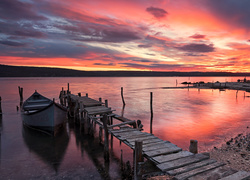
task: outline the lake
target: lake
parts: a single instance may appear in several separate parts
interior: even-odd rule
[[[114,113],[121,115],[123,113],[126,118],[133,120],[141,120],[146,132],[150,132],[150,92],[153,92],[153,134],[164,140],[168,140],[187,151],[190,139],[194,139],[198,140],[199,151],[203,152],[219,146],[232,137],[240,133],[245,133],[250,123],[249,108],[250,110],[250,93],[239,91],[237,97],[235,90],[218,91],[220,90],[190,88],[188,89],[167,89],[164,87],[180,87],[184,81],[193,82],[203,81],[208,82],[215,82],[236,81],[245,77],[238,77],[122,77],[58,78],[0,78],[0,95],[2,98],[2,108],[3,114],[0,120],[0,173],[1,179],[121,179],[124,175],[120,168],[122,155],[123,163],[130,161],[131,165],[133,161],[133,153],[131,149],[115,140],[110,157],[110,163],[105,163],[103,156],[103,145],[99,143],[98,137],[98,133],[91,137],[81,132],[78,127],[71,122],[67,123],[66,127],[57,137],[53,138],[39,133],[23,127],[20,111],[15,108],[19,105],[18,85],[24,88],[24,101],[36,90],[43,95],[49,98],[54,98],[59,102],[59,93],[62,88],[67,89],[67,83],[70,83],[70,89],[71,93],[76,94],[80,92],[84,95],[88,93],[89,97],[97,100],[101,97],[103,101],[107,98],[109,106],[116,110]],[[124,111],[121,96],[121,87],[123,87],[126,105]]]

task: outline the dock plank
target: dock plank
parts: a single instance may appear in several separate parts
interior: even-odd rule
[[[203,173],[221,166],[225,165],[224,163],[216,162],[215,163],[204,166],[190,171],[184,173],[176,176],[175,177],[176,180],[184,180],[193,176]]]
[[[167,175],[168,174],[172,176],[176,175],[177,174],[186,173],[184,172],[190,171],[197,168],[211,164],[216,162],[216,160],[212,159],[207,159],[209,160],[204,160],[200,162],[195,163],[187,165],[186,166],[171,170],[167,171]]]
[[[143,143],[144,145],[158,142],[164,142],[164,141],[158,138],[154,139],[144,140]],[[135,146],[135,142],[134,141],[130,143],[132,146],[133,148]]]
[[[150,151],[164,148],[177,147],[177,146],[171,143],[165,143],[167,142],[156,145],[154,144],[150,146],[144,147],[143,146],[143,151]]]
[[[246,180],[250,179],[250,172],[243,171],[239,171],[235,173],[226,177],[220,179],[223,180],[237,180],[235,179],[240,180]]]
[[[129,139],[125,138],[124,140],[128,141],[129,143],[137,141],[142,141],[152,139],[160,139],[152,135],[148,135],[150,136],[146,136],[140,137],[141,136],[136,136],[133,138],[127,138]]]
[[[162,155],[168,154],[181,151],[182,149],[176,146],[177,147],[169,147],[167,148],[157,149],[153,151],[144,151],[144,154],[149,157],[157,156]]]
[[[111,131],[111,133],[117,136],[122,136],[120,137],[130,135],[141,134],[140,131],[139,131],[136,129],[127,129],[129,130],[115,131]]]
[[[163,171],[166,171],[182,167],[183,166],[191,164],[197,162],[204,160],[209,158],[209,157],[202,154],[194,154],[196,155],[186,157],[172,161],[163,163],[157,165],[157,167]]]
[[[153,160],[159,164],[161,163],[170,161],[178,159],[185,157],[187,157],[193,155],[194,155],[194,154],[188,151],[180,151],[180,152],[172,154],[166,155],[159,155],[161,156],[152,157],[152,161]]]

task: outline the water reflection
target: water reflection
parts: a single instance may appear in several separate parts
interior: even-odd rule
[[[76,145],[81,151],[82,157],[84,153],[86,155],[87,155],[90,160],[93,163],[101,177],[104,179],[121,179],[121,177],[124,177],[129,178],[131,172],[128,172],[127,169],[126,163],[123,162],[122,157],[121,159],[122,155],[121,153],[121,157],[114,152],[113,150],[113,146],[111,145],[109,146],[111,147],[109,151],[109,161],[105,161],[104,154],[104,145],[102,144],[97,136],[93,134],[91,135],[87,133],[89,132],[84,132],[84,128],[81,129],[78,125],[75,125],[73,122],[69,123],[70,131],[74,133],[75,135],[76,141]],[[110,138],[110,144],[114,144],[113,143],[113,138]],[[115,146],[114,148],[118,149],[119,147]]]
[[[68,132],[67,134],[66,128],[63,128],[62,131],[57,136],[53,137],[35,130],[33,130],[23,125],[22,136],[23,134],[23,139],[29,150],[37,155],[47,164],[53,169],[57,172],[63,159],[68,145],[69,139]]]

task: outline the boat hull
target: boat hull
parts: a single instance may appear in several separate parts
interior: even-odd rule
[[[47,107],[42,110],[35,112],[30,113],[28,112],[23,112],[22,114],[23,124],[29,127],[34,128],[45,131],[50,133],[54,133],[55,134],[58,130],[64,123],[66,121],[66,117],[67,113],[65,108],[55,103],[52,103],[51,105]]]

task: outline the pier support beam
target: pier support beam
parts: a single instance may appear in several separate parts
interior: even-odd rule
[[[106,113],[103,117],[104,134],[104,157],[105,161],[109,161],[109,136],[107,124],[108,122],[108,117]]]
[[[134,179],[137,180],[141,180],[142,178],[142,167],[141,167],[143,163],[142,147],[142,141],[135,141],[134,159]]]

